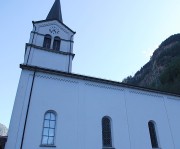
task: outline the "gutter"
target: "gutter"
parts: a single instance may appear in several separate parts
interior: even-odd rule
[[[142,91],[147,91],[152,93],[163,94],[173,96],[180,97],[180,94],[173,93],[164,91],[161,91],[156,89],[152,89],[144,87],[137,86],[129,84],[127,84],[115,81],[103,79],[101,78],[97,78],[89,76],[82,75],[78,74],[64,72],[62,71],[56,70],[45,68],[35,66],[25,65],[21,64],[20,67],[22,69],[33,71],[42,72],[47,74],[51,74],[73,78],[81,80],[91,81],[100,83],[109,85],[113,85],[119,87],[123,87],[132,89],[136,89]]]
[[[75,34],[71,35],[70,40],[70,48],[69,52],[71,53],[72,52],[71,47],[72,49],[71,43],[72,39],[74,35]],[[70,56],[69,54],[69,59],[68,68],[68,72],[70,72]]]
[[[32,40],[31,44],[33,44],[34,40],[34,38],[36,30],[35,22],[33,21],[32,21],[34,29],[35,27],[35,31],[34,31]],[[29,51],[27,60],[26,64],[28,64],[31,51],[32,47],[33,46],[30,46],[30,50]]]
[[[34,84],[35,77],[36,73],[36,69],[35,68],[33,75],[32,83],[31,86],[29,98],[27,107],[25,121],[24,125],[23,132],[22,136],[20,149],[22,149],[23,145],[24,139],[26,128],[27,120],[29,112],[30,105],[31,101],[32,92]]]

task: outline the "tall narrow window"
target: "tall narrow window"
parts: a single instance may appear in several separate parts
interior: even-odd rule
[[[105,116],[105,117],[102,118],[102,135],[103,147],[112,147],[112,143],[111,132],[111,123],[110,118]]]
[[[53,45],[53,49],[59,51],[60,47],[60,38],[59,37],[55,37],[54,40]]]
[[[45,34],[44,40],[43,47],[46,48],[50,49],[51,43],[51,36],[47,34],[46,36]]]
[[[155,123],[153,121],[149,121],[148,124],[150,136],[151,140],[152,148],[158,148],[159,147],[157,137]]]
[[[48,111],[45,113],[44,120],[43,128],[42,139],[42,145],[54,145],[55,133],[56,117],[56,115],[54,111]]]

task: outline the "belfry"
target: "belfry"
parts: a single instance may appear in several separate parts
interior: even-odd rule
[[[73,31],[63,23],[62,18],[60,2],[59,0],[56,0],[45,20],[33,22],[33,30],[32,30],[29,43],[26,44],[26,50],[25,54],[24,63],[26,65],[35,66],[39,67],[46,68],[68,72],[71,72],[72,62],[74,56],[73,51],[73,39],[75,32]]]

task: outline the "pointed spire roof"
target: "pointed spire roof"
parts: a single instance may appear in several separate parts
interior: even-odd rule
[[[55,0],[55,1],[46,19],[47,20],[60,20],[58,21],[63,22],[62,17],[61,9],[60,0]]]

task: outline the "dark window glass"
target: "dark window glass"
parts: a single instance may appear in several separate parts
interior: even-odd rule
[[[159,147],[158,144],[156,130],[155,125],[151,120],[148,124],[150,136],[151,140],[152,148],[158,148]]]
[[[112,143],[111,132],[111,122],[109,118],[107,117],[103,117],[102,122],[102,133],[103,147],[112,147]]]
[[[59,51],[60,47],[60,38],[59,37],[55,37],[54,40],[53,45],[53,49]]]
[[[56,118],[56,114],[52,111],[48,111],[48,113],[47,111],[44,117],[43,131],[42,136],[42,144],[45,145],[54,145],[55,131]]]
[[[44,40],[43,47],[46,48],[50,49],[51,43],[51,36],[49,35],[45,35]]]

